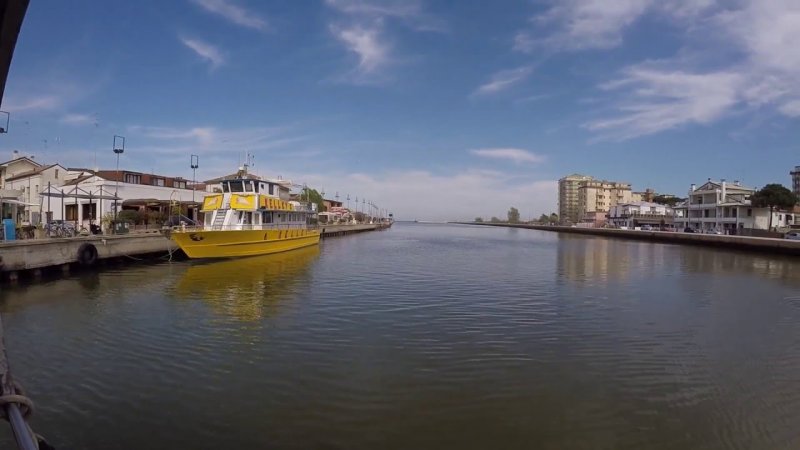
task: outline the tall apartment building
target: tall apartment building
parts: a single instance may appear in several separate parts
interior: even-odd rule
[[[558,180],[559,190],[559,217],[562,224],[567,222],[576,223],[580,221],[582,217],[579,202],[579,189],[582,183],[593,180],[594,177],[577,174],[572,174]]]
[[[794,170],[789,173],[792,177],[792,189],[795,195],[800,196],[800,166],[795,166]]]
[[[630,203],[632,198],[631,188],[630,184],[612,181],[600,180],[590,180],[582,183],[578,190],[578,194],[579,212],[581,220],[590,213],[607,212],[615,205],[625,203]]]

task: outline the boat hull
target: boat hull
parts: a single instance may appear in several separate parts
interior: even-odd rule
[[[171,239],[191,258],[225,258],[264,255],[289,251],[318,244],[320,239],[320,231],[308,229],[286,229],[282,230],[233,230],[211,231],[176,231],[171,234]]]

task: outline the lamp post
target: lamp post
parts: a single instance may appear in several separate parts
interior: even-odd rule
[[[118,211],[118,190],[120,178],[119,165],[119,159],[121,154],[124,153],[125,143],[125,136],[113,135],[113,151],[116,155],[116,170],[117,174],[116,179],[115,193],[114,206],[114,219],[116,223]]]
[[[8,133],[9,126],[10,120],[10,113],[6,111],[0,111],[0,115],[4,116],[5,118],[5,124],[4,126],[0,126],[0,133]]]
[[[192,154],[190,158],[190,167],[193,171],[193,202],[194,200],[194,189],[195,191],[194,185],[196,181],[196,171],[199,167],[199,157],[200,156]]]

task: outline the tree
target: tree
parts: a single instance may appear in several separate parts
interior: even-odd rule
[[[305,201],[309,201],[316,204],[318,212],[324,212],[325,210],[323,199],[321,194],[316,190],[305,186],[301,192],[301,199]]]
[[[769,184],[751,196],[751,204],[755,207],[768,207],[770,212],[769,217],[769,229],[772,230],[772,213],[775,208],[789,208],[794,206],[798,201],[797,196],[781,184],[773,183],[775,184]]]
[[[679,202],[684,201],[679,198],[672,195],[656,195],[653,199],[654,203],[665,205],[673,207]]]
[[[491,223],[499,223],[502,221],[498,218],[493,216],[490,220]]]
[[[511,207],[508,212],[507,214],[509,223],[518,223],[520,218],[520,214],[517,208],[513,207]]]
[[[550,216],[550,222],[553,223],[558,223],[559,221],[559,216],[554,211]]]
[[[547,214],[543,214],[539,217],[538,221],[539,223],[546,224],[550,222],[550,218]]]
[[[474,222],[479,223],[485,222],[484,221],[482,217],[477,217],[474,220]]]

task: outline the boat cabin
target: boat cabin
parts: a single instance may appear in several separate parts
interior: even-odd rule
[[[257,230],[299,228],[307,228],[316,214],[316,204],[311,202],[285,201],[280,195],[283,186],[277,183],[264,180],[250,179],[231,179],[220,182],[221,192],[207,194],[203,201],[204,223],[203,230]]]

